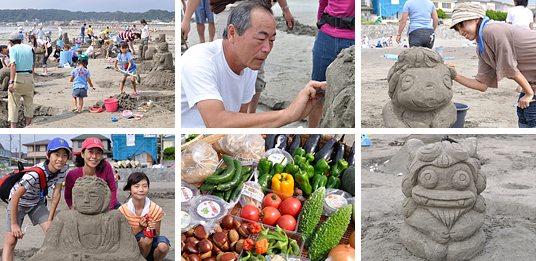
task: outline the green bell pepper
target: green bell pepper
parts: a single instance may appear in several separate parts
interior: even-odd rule
[[[330,175],[330,176],[327,181],[326,188],[330,188],[339,189],[341,188],[341,182],[340,178],[333,176]]]
[[[308,173],[305,172],[301,170],[300,170],[294,175],[294,179],[298,187],[299,188],[303,191],[305,195],[310,195],[312,192],[312,188],[309,182]]]
[[[339,177],[341,176],[344,171],[345,170],[346,170],[348,166],[348,162],[343,159],[338,159],[337,163],[332,166],[331,169],[330,176]]]
[[[271,189],[271,180],[273,175],[270,174],[270,173],[266,173],[259,177],[258,182],[262,188]]]
[[[300,170],[301,170],[308,174],[307,175],[308,179],[310,179],[314,177],[315,171],[314,167],[306,163],[302,163],[301,165],[300,163]]]
[[[325,187],[327,183],[327,177],[323,175],[319,174],[315,174],[314,178],[313,176],[312,188],[313,192],[317,190],[317,189],[321,187]]]
[[[297,147],[297,149],[296,147],[292,153],[292,157],[293,157],[297,155],[304,157],[305,155],[306,154],[304,149],[299,147]]]
[[[259,173],[259,177],[265,174],[265,173],[269,173],[272,167],[273,164],[274,163],[266,158],[263,158],[262,160],[261,158],[257,167]]]
[[[270,174],[272,177],[276,174],[284,173],[283,172],[285,168],[282,163],[285,159],[283,157],[283,160],[281,162],[277,163],[274,164],[272,170],[271,169]]]
[[[329,163],[332,161],[326,161],[325,159],[321,159],[316,163],[314,167],[315,172],[315,176],[316,174],[320,174],[322,175],[326,173],[327,173],[328,169],[329,171],[330,169]]]
[[[309,164],[310,164],[314,161],[315,157],[315,155],[314,157],[315,153],[307,153],[305,156],[306,159]]]
[[[285,167],[285,168],[284,172],[289,174],[293,175],[298,172],[299,168],[298,165],[292,164],[293,163],[288,163]]]
[[[297,155],[295,155],[294,157],[293,155],[294,163],[292,163],[298,166],[302,164],[302,163],[306,163],[307,161],[305,157]]]

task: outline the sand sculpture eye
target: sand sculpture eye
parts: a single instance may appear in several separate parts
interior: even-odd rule
[[[411,75],[408,75],[404,76],[401,82],[401,86],[400,86],[403,91],[405,91],[409,89],[413,84],[414,80],[414,77]]]
[[[443,77],[443,81],[445,85],[448,89],[451,89],[452,85],[451,79],[449,75],[447,74],[446,73]]]
[[[456,189],[461,190],[466,189],[469,185],[471,181],[470,173],[465,172],[467,171],[462,170],[458,170],[453,176],[452,184]]]
[[[428,189],[432,189],[436,187],[438,182],[438,178],[436,173],[432,170],[425,170],[419,174],[419,181],[421,185]]]

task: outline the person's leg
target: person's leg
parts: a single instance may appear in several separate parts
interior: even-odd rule
[[[138,246],[140,250],[141,255],[145,258],[147,257],[151,249],[153,241],[151,238],[147,238],[144,234],[143,236],[143,231],[136,235],[136,239],[138,239]]]
[[[205,38],[204,34],[205,26],[204,24],[206,20],[204,0],[200,1],[194,13],[195,13],[195,18],[196,24],[199,40],[200,44],[205,42]]]
[[[77,105],[77,96],[76,98],[73,94],[72,98],[73,106],[73,112],[77,110],[78,106]]]
[[[11,128],[16,128],[16,125],[18,121],[18,109],[20,102],[21,95],[17,92],[18,86],[16,81],[15,83],[14,92],[8,91],[8,120],[11,124]]]
[[[165,258],[169,251],[169,245],[164,242],[160,242],[155,249],[154,252],[153,256],[155,261],[161,261]]]
[[[210,9],[209,0],[203,0],[205,8],[204,9],[205,13],[204,15],[208,21],[209,40],[211,43],[214,39],[215,31],[214,19],[214,15],[212,11]]]
[[[200,43],[204,43],[205,41],[204,31],[205,29],[204,23],[196,23],[197,31],[199,37],[199,41]]]
[[[131,76],[131,81],[133,88],[133,93],[136,94],[137,94],[136,87],[136,78],[133,76]]]
[[[213,22],[209,22],[208,28],[209,34],[209,40],[210,42],[214,41],[215,33],[215,23]]]
[[[217,14],[214,14],[215,32],[214,40],[221,39],[223,39],[223,33],[224,31],[227,27],[227,20],[229,15],[232,10],[233,9],[229,10],[225,10]]]
[[[83,98],[81,97],[77,100],[79,100],[78,113],[81,113],[82,112],[83,104]]]
[[[14,237],[10,231],[7,231],[6,234],[3,247],[2,254],[2,260],[9,261],[13,261],[14,255],[14,250],[18,240]]]
[[[534,103],[530,103],[529,107],[522,109],[518,107],[517,106],[518,124],[519,128],[536,128],[536,102],[532,102]],[[519,103],[519,99],[523,97],[525,95],[524,93],[520,93],[518,101]]]
[[[122,75],[122,78],[120,84],[120,94],[123,93],[124,84],[125,84],[127,77],[127,75]]]
[[[28,75],[24,75],[25,80],[24,81],[23,94],[22,96],[24,104],[24,115],[26,118],[26,126],[30,125],[34,114],[33,98],[34,94],[34,86],[33,75],[26,74]]]

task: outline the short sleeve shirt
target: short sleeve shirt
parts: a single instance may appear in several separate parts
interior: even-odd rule
[[[146,24],[142,29],[141,38],[146,38],[150,35],[148,35],[149,26]]]
[[[122,53],[118,54],[117,58],[118,62],[118,64],[122,65],[123,70],[127,70],[129,65],[129,61],[132,61],[132,64],[130,68],[131,71],[136,69],[136,65],[133,60],[133,58],[130,52],[128,52],[124,55],[124,57]]]
[[[410,23],[408,31],[408,34],[417,29],[433,29],[432,20],[431,15],[433,10],[436,10],[435,5],[431,1],[427,0],[408,0],[404,5],[403,12],[407,12],[409,16]]]
[[[128,208],[127,209],[127,204],[124,204],[119,207],[118,211],[119,211],[124,214],[127,219],[128,220],[132,230],[136,229],[139,225],[139,220],[143,217],[135,215],[135,213],[130,212]],[[165,214],[160,206],[156,205],[154,202],[150,201],[149,211],[148,216],[153,221],[157,222],[161,221]]]
[[[523,6],[516,6],[514,7],[509,9],[507,15],[506,22],[512,23],[512,25],[514,25],[526,28],[530,28],[529,26],[533,21],[533,15],[531,10]]]
[[[118,34],[118,37],[124,41],[129,42],[134,40],[134,38],[135,34],[130,32],[122,32]]]
[[[91,76],[89,70],[86,68],[80,67],[76,67],[71,73],[71,75],[75,76],[74,80],[73,89],[88,89],[87,78]]]
[[[85,31],[85,27],[83,25],[81,28],[81,34],[83,35]]]
[[[10,191],[9,200],[12,196],[14,194],[18,187],[23,186],[27,189],[26,193],[22,195],[19,201],[19,205],[24,206],[36,206],[40,199],[39,194],[41,191],[39,179],[39,174],[34,171],[30,171],[32,172],[25,173],[19,181],[15,183],[13,187]],[[42,162],[34,166],[43,169],[44,173],[48,180],[47,183],[47,187],[51,187],[52,185],[64,182],[68,166],[66,165],[61,169],[57,173],[51,180],[50,178],[53,174],[50,172],[46,163]]]
[[[32,48],[29,46],[22,44],[18,44],[8,49],[10,50],[10,54],[11,62],[16,64],[16,71],[32,71],[32,67],[34,63],[33,53],[32,52]]]

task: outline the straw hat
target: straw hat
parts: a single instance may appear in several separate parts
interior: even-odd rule
[[[486,16],[486,12],[482,6],[480,4],[476,3],[463,3],[456,5],[453,11],[452,18],[452,23],[450,29],[454,29],[455,25],[461,22],[478,18],[482,18]]]

